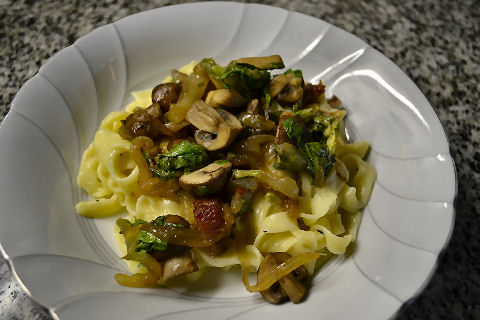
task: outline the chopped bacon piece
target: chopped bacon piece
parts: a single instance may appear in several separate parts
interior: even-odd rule
[[[305,85],[303,93],[303,106],[306,106],[312,103],[314,103],[318,102],[318,97],[325,92],[325,86],[320,82],[319,84],[315,85],[309,83]]]
[[[213,234],[224,231],[226,224],[225,219],[223,213],[223,209],[222,204],[219,200],[215,199],[199,199],[194,202],[194,217],[200,230],[205,237],[206,238],[211,238]]]

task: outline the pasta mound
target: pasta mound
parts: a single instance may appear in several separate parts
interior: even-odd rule
[[[210,267],[222,268],[241,265],[244,270],[257,270],[267,255],[278,252],[287,253],[292,257],[315,254],[315,258],[304,264],[310,275],[333,256],[345,254],[348,246],[356,240],[357,232],[361,219],[361,211],[368,201],[376,178],[375,170],[365,160],[369,146],[368,142],[347,143],[343,131],[344,111],[338,107],[338,99],[328,101],[322,92],[313,103],[318,113],[338,120],[339,126],[337,134],[329,135],[322,131],[326,139],[324,150],[331,151],[332,164],[312,174],[312,170],[289,170],[291,156],[282,158],[285,153],[273,152],[275,159],[283,159],[281,163],[273,165],[266,160],[261,170],[237,170],[233,159],[234,171],[231,179],[242,179],[242,174],[255,181],[261,186],[254,190],[247,202],[242,202],[242,214],[237,214],[234,203],[224,204],[224,210],[236,211],[231,224],[231,234],[223,238],[223,244],[226,248],[217,253],[205,250],[205,246],[191,247],[191,254],[199,272]],[[92,142],[84,152],[77,180],[78,185],[90,195],[91,199],[77,203],[76,210],[80,215],[93,218],[103,218],[125,211],[129,214],[130,227],[134,228],[137,221],[149,222],[170,215],[180,216],[192,226],[198,225],[198,216],[194,213],[196,200],[201,189],[197,187],[196,193],[177,188],[173,196],[160,196],[143,192],[139,186],[142,170],[132,153],[132,141],[121,134],[128,116],[141,109],[145,109],[152,105],[152,89],[143,91],[132,92],[134,101],[126,106],[125,110],[110,113],[102,122]],[[148,274],[153,272],[144,261],[134,260],[141,252],[162,251],[158,248],[130,251],[125,230],[119,225],[115,225],[114,231],[130,271],[137,275]],[[272,154],[278,135],[261,144],[241,144],[228,152],[235,153],[238,148],[252,148],[251,154]],[[173,141],[162,136],[154,141],[160,156],[171,149]],[[308,148],[301,149],[300,139],[291,134],[297,128],[293,126],[287,133],[289,144],[296,146],[303,157],[307,154]],[[177,70],[187,77],[195,72],[200,64],[193,62]],[[294,104],[292,111],[299,117],[305,116],[309,108],[297,109]],[[165,116],[178,109],[182,94]],[[239,117],[245,129],[252,117]],[[171,83],[177,79],[169,77],[162,83]],[[274,121],[273,131],[283,123]],[[318,172],[322,172],[326,175],[318,182]],[[238,65],[254,63],[249,60],[242,61]],[[315,163],[306,162],[309,168],[315,168]],[[242,92],[246,96],[252,99],[251,92]],[[261,118],[266,127],[270,125],[268,121]],[[294,182],[296,190],[286,183]],[[157,277],[154,282],[163,283],[162,279]],[[178,230],[185,227],[173,224]],[[197,81],[197,85],[208,85]],[[271,93],[273,88],[269,77]],[[281,149],[285,152],[291,149]]]

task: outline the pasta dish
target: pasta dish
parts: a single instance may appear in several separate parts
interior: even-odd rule
[[[362,210],[368,201],[376,178],[375,169],[364,160],[370,147],[368,142],[350,142],[346,137],[344,119],[347,113],[338,97],[325,98],[325,85],[306,83],[301,70],[278,71],[285,68],[281,56],[251,57],[234,60],[224,67],[209,57],[171,71],[171,76],[150,90],[133,92],[134,101],[123,110],[110,113],[102,122],[92,142],[83,154],[77,182],[90,196],[90,200],[79,202],[75,209],[84,217],[99,218],[127,212],[129,217],[117,219],[113,231],[131,274],[118,274],[114,277],[120,285],[131,287],[151,287],[168,284],[171,279],[182,277],[192,280],[208,268],[242,267],[242,282],[249,292],[259,292],[268,301],[275,304],[288,300],[298,304],[305,295],[308,278],[334,255],[343,255],[356,238]],[[257,272],[256,284],[251,284],[248,278],[250,272]]]

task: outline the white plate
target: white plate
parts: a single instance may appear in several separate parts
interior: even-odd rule
[[[438,255],[448,241],[454,218],[453,202],[456,183],[453,163],[444,131],[429,103],[410,79],[387,58],[354,36],[318,19],[272,7],[252,4],[209,2],[166,7],[137,14],[94,30],[54,56],[19,91],[0,129],[0,198],[1,208],[0,241],[18,276],[34,298],[64,319],[154,319],[163,317],[185,319],[229,318],[242,319],[261,318],[385,319],[394,315],[401,305],[419,293],[434,272]],[[194,59],[212,57],[222,64],[236,57],[278,54],[283,57],[287,67],[302,69],[307,80],[316,81],[322,79],[329,93],[338,95],[348,108],[349,130],[355,140],[370,140],[372,147],[370,159],[379,174],[370,203],[365,210],[354,254],[343,261],[336,261],[316,276],[310,293],[304,303],[275,306],[265,303],[260,296],[247,293],[235,271],[206,278],[191,288],[159,289],[129,289],[116,285],[112,275],[124,268],[112,242],[112,219],[94,221],[80,217],[74,212],[74,204],[86,196],[76,186],[76,176],[82,152],[92,139],[101,119],[111,111],[121,109],[132,90],[150,86],[168,74],[170,70]]]

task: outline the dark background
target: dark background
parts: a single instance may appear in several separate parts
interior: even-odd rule
[[[450,242],[439,259],[438,269],[424,291],[413,301],[405,305],[398,314],[397,319],[480,319],[480,203],[479,199],[480,153],[479,149],[480,129],[480,1],[438,1],[434,0],[418,1],[411,0],[391,1],[380,0],[370,1],[333,1],[266,0],[255,2],[273,5],[317,17],[356,35],[391,59],[414,81],[430,102],[438,116],[449,138],[450,149],[456,164],[458,187],[455,224]],[[94,28],[137,12],[152,8],[191,1],[131,1],[123,0],[57,1],[53,0],[35,1],[0,0],[0,122],[7,113],[12,99],[21,86],[38,71],[39,67],[51,56]],[[0,319],[50,319],[45,311],[30,300],[13,280],[6,261],[0,258]]]

